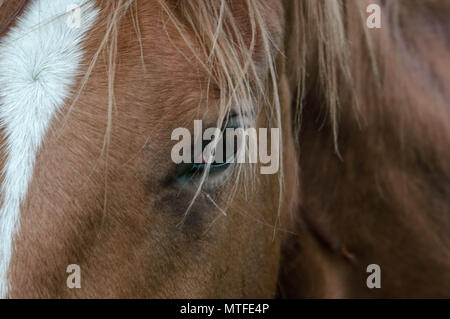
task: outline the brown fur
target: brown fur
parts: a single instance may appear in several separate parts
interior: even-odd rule
[[[450,239],[449,235],[450,155],[448,63],[448,21],[436,19],[450,12],[443,1],[379,1],[383,11],[382,29],[378,30],[366,30],[370,37],[364,34],[356,1],[346,1],[345,8],[347,37],[351,41],[349,60],[355,90],[349,92],[344,85],[340,85],[339,134],[338,145],[342,160],[333,150],[334,138],[326,108],[322,107],[326,92],[321,91],[314,67],[317,63],[313,58],[305,64],[312,68],[307,70],[306,93],[300,138],[301,197],[300,206],[300,223],[308,235],[292,245],[284,259],[288,265],[281,279],[291,288],[282,295],[301,297],[308,296],[313,297],[330,296],[330,291],[341,290],[340,297],[449,297]],[[365,287],[366,266],[373,263],[380,264],[382,271],[382,288],[370,290]],[[339,277],[329,285],[328,276]],[[359,2],[363,9],[372,1]]]
[[[22,0],[20,1],[0,1],[0,37],[5,34],[14,23],[17,16],[19,16],[27,4],[27,0]]]

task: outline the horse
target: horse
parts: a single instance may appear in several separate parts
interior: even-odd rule
[[[1,129],[0,298],[363,298],[450,297],[450,214],[450,166],[448,27],[449,3],[437,0],[263,0],[259,1],[217,0],[212,1],[148,0],[13,0],[0,2],[0,125]],[[260,174],[261,163],[189,164],[172,161],[172,133],[177,127],[192,130],[197,119],[210,128],[249,127],[279,129],[281,134],[267,143],[279,146],[279,168],[275,174]],[[369,4],[379,8],[380,27],[372,28],[367,22]],[[369,265],[378,265],[380,283],[375,287],[369,286]]]

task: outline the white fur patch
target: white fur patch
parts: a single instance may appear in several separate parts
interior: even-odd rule
[[[52,119],[64,104],[76,79],[83,56],[82,42],[87,32],[92,26],[98,14],[94,4],[91,0],[33,0],[18,20],[16,24],[0,42],[0,123],[6,135],[6,161],[3,170],[3,182],[1,186],[2,204],[0,211],[0,297],[6,297],[10,286],[8,273],[13,249],[14,238],[19,229],[20,207],[26,197],[28,186],[33,175],[33,168],[37,151],[41,145]],[[66,12],[74,8],[73,5],[80,5],[80,24],[76,21],[77,11]]]

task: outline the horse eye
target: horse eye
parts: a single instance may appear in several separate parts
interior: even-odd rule
[[[210,176],[219,175],[228,170],[234,161],[237,153],[237,140],[234,136],[232,141],[228,140],[226,132],[226,129],[230,128],[233,129],[238,128],[236,117],[232,115],[226,119],[221,131],[220,139],[218,144],[222,149],[220,150],[216,149],[216,154],[220,151],[223,159],[219,161],[214,160],[210,165],[208,175]],[[202,146],[202,154],[199,155],[200,158],[196,162],[194,157],[192,163],[187,163],[182,165],[176,178],[181,181],[194,181],[201,178],[207,168],[207,164],[203,157],[203,151],[212,142],[208,140],[206,144],[205,141]],[[229,150],[232,146],[232,151]]]

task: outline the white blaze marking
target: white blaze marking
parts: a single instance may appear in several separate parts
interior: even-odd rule
[[[64,104],[75,81],[83,55],[82,42],[86,33],[92,26],[99,12],[91,0],[33,0],[23,14],[18,19],[16,24],[0,42],[0,123],[6,135],[6,161],[2,171],[3,181],[1,188],[2,199],[0,209],[0,297],[6,297],[10,286],[8,273],[13,247],[14,238],[19,228],[20,206],[25,199],[29,183],[32,177],[36,154],[45,136],[52,119]],[[67,25],[67,8],[73,4],[81,6],[81,21],[79,29]]]

